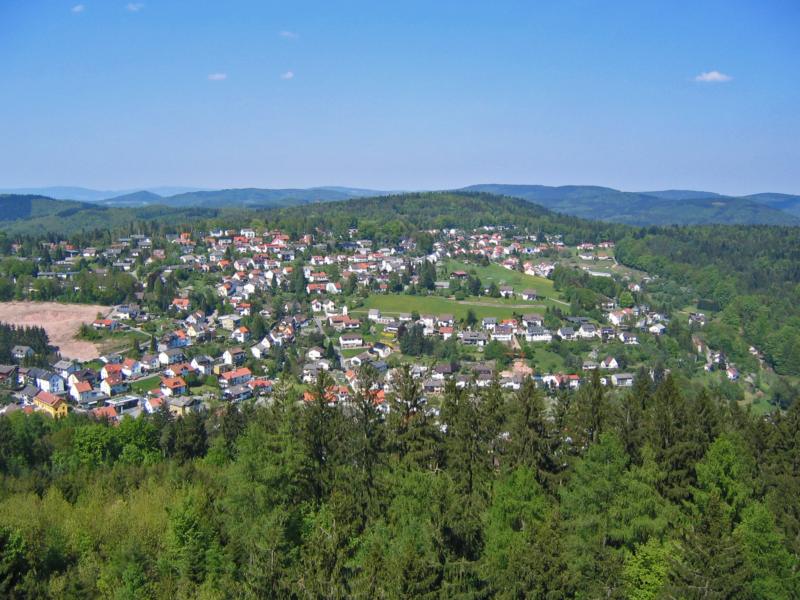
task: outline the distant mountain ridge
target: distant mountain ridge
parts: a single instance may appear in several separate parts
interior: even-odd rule
[[[456,191],[481,192],[523,199],[560,213],[591,219],[639,226],[681,224],[755,224],[800,225],[800,195],[764,193],[739,197],[727,196],[713,192],[677,189],[645,192],[626,192],[603,186],[573,185],[561,186],[494,184],[477,184]],[[387,196],[398,192],[338,186],[322,186],[310,188],[244,188],[209,190],[163,187],[120,193],[68,187],[42,188],[73,195],[72,200],[91,203],[96,206],[130,208],[156,206],[175,208],[280,208],[319,202],[344,201],[357,198]],[[49,195],[36,193],[32,195],[44,197]],[[173,190],[185,190],[170,194]]]
[[[686,190],[671,190],[648,192],[625,192],[611,188],[592,186],[563,186],[555,187],[535,185],[480,184],[462,188],[461,191],[475,191],[515,197],[539,204],[554,211],[584,218],[634,225],[747,224],[800,225],[800,196],[777,194],[761,194],[745,197],[724,196],[716,193]]]
[[[0,188],[0,194],[27,195],[42,196],[59,200],[72,200],[88,202],[97,202],[120,196],[127,195],[141,191],[146,191],[164,197],[187,192],[200,191],[205,188],[181,186],[161,186],[122,190],[99,190],[75,186],[50,186],[48,187],[6,188]]]

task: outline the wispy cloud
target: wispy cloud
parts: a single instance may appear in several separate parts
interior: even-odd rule
[[[70,9],[74,13],[80,13],[84,12],[86,8],[84,4],[76,4]]]
[[[126,5],[126,9],[130,12],[137,12],[141,11],[144,7],[144,3],[138,2],[131,2]]]
[[[731,81],[733,78],[728,75],[716,70],[706,72],[702,72],[693,79],[697,82],[706,83],[722,83]]]
[[[285,80],[289,80],[294,78],[295,75],[293,71],[290,70],[285,72],[280,75],[281,79]]]
[[[299,35],[295,32],[287,30],[283,30],[279,32],[279,36],[280,36],[286,39],[295,39],[299,37]]]
[[[218,72],[216,73],[212,73],[208,75],[208,80],[211,81],[223,81],[227,79],[227,73],[224,73]]]

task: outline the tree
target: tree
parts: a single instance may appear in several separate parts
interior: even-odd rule
[[[310,393],[310,397],[302,413],[301,436],[311,469],[309,475],[314,500],[319,504],[330,491],[333,482],[336,465],[340,424],[340,413],[333,405],[332,391],[333,381],[324,369],[319,374]]]
[[[237,441],[240,435],[244,432],[246,425],[246,421],[244,416],[237,406],[233,404],[228,404],[222,415],[220,427],[226,449],[229,456],[234,458],[237,448]]]
[[[578,418],[580,430],[585,437],[587,443],[593,443],[597,442],[604,429],[604,424],[608,414],[608,409],[603,386],[600,381],[599,371],[595,369],[592,373],[589,383],[580,390],[577,401]]]
[[[198,457],[204,456],[208,448],[208,443],[204,420],[201,415],[195,412],[191,412],[176,421],[174,425],[174,455],[178,460],[185,461]]]
[[[400,463],[406,463],[422,468],[433,468],[437,460],[436,445],[437,437],[435,427],[426,410],[421,388],[418,382],[413,378],[408,365],[403,365],[393,381],[393,390],[388,396],[390,410],[387,422],[388,436],[388,447]]]
[[[183,580],[196,584],[201,583],[217,558],[220,550],[208,516],[209,507],[200,493],[193,490],[184,496],[170,514],[168,538],[168,552],[171,566]]]
[[[655,538],[651,538],[644,544],[637,546],[634,553],[626,554],[623,576],[625,597],[631,600],[656,600],[661,593],[667,580],[669,572],[669,556],[674,550],[672,544],[662,542]]]
[[[614,434],[603,434],[596,443],[590,446],[584,458],[576,467],[572,478],[567,487],[562,489],[561,502],[566,532],[567,563],[572,584],[590,597],[610,597],[618,595],[622,584],[621,575],[623,556],[613,542],[613,533],[616,526],[612,510],[618,504],[624,480],[627,459],[623,446]]]
[[[666,594],[670,598],[691,600],[697,598],[750,598],[749,583],[751,572],[741,545],[731,534],[731,524],[718,491],[713,490],[702,505],[690,528],[681,537],[677,556],[671,562]]]
[[[635,302],[633,296],[630,291],[624,290],[619,296],[619,305],[624,308],[629,308],[633,306]]]
[[[0,527],[0,595],[9,598],[24,597],[23,586],[26,574],[29,570],[26,543],[19,531]]]
[[[775,518],[764,504],[754,501],[743,510],[741,521],[734,531],[733,535],[735,540],[743,549],[752,578],[749,583],[749,591],[753,597],[760,600],[797,598],[800,594],[800,584],[796,575],[796,561],[787,550],[783,536],[776,526]]]
[[[640,462],[642,449],[645,439],[645,416],[640,398],[636,394],[634,389],[622,396],[619,408],[616,414],[617,430],[627,453],[633,463]]]
[[[678,502],[688,499],[691,494],[691,487],[695,481],[694,465],[704,455],[706,447],[701,440],[693,439],[691,425],[695,417],[690,413],[688,404],[679,389],[671,373],[659,386],[655,393],[649,421],[648,432],[649,441],[655,453],[656,460],[666,473],[666,477],[661,485],[660,490],[668,499]]]
[[[476,316],[475,311],[471,308],[469,308],[466,313],[465,322],[468,327],[472,328],[477,324],[478,320]]]
[[[551,446],[552,443],[544,400],[534,381],[528,376],[523,382],[518,391],[510,397],[508,408],[508,447],[507,458],[509,469],[522,466],[532,469],[539,484],[547,486],[549,477],[557,471]]]
[[[491,503],[486,513],[485,543],[481,564],[481,571],[493,591],[507,597],[519,597],[525,588],[521,579],[519,562],[531,555],[536,542],[538,531],[543,525],[548,513],[549,506],[544,493],[538,481],[536,471],[526,466],[519,466],[511,470],[506,471],[494,485]]]
[[[377,500],[376,496],[379,492],[376,488],[378,471],[382,466],[385,459],[384,453],[386,446],[386,428],[382,412],[379,409],[379,392],[376,371],[369,365],[365,365],[359,371],[358,380],[359,384],[353,399],[353,403],[355,410],[353,415],[354,427],[351,449],[354,464],[359,472],[359,487],[365,494],[369,504]]]

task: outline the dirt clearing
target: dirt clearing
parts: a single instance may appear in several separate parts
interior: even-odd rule
[[[84,361],[98,357],[98,350],[95,343],[74,339],[81,324],[94,321],[98,312],[105,316],[112,309],[106,306],[75,304],[64,304],[53,302],[14,302],[0,302],[0,322],[26,326],[40,326],[45,329],[49,337],[51,345],[58,347],[62,357]]]

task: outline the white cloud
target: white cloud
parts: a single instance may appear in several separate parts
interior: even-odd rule
[[[141,11],[144,7],[144,3],[138,2],[131,2],[126,5],[126,9],[130,12],[137,12]]]
[[[284,30],[279,32],[279,35],[284,38],[289,39],[295,39],[299,37],[297,33],[288,30]]]
[[[290,70],[285,72],[280,75],[281,79],[285,80],[289,80],[294,78],[295,75],[293,71]]]
[[[702,72],[693,79],[697,82],[708,83],[722,83],[731,81],[733,78],[730,76],[721,72],[714,70],[706,72]]]
[[[213,81],[223,81],[227,79],[227,74],[225,73],[221,73],[217,72],[219,73],[212,73],[208,75],[208,80]]]
[[[71,10],[74,13],[80,13],[84,12],[86,8],[84,4],[77,4],[72,7]]]

